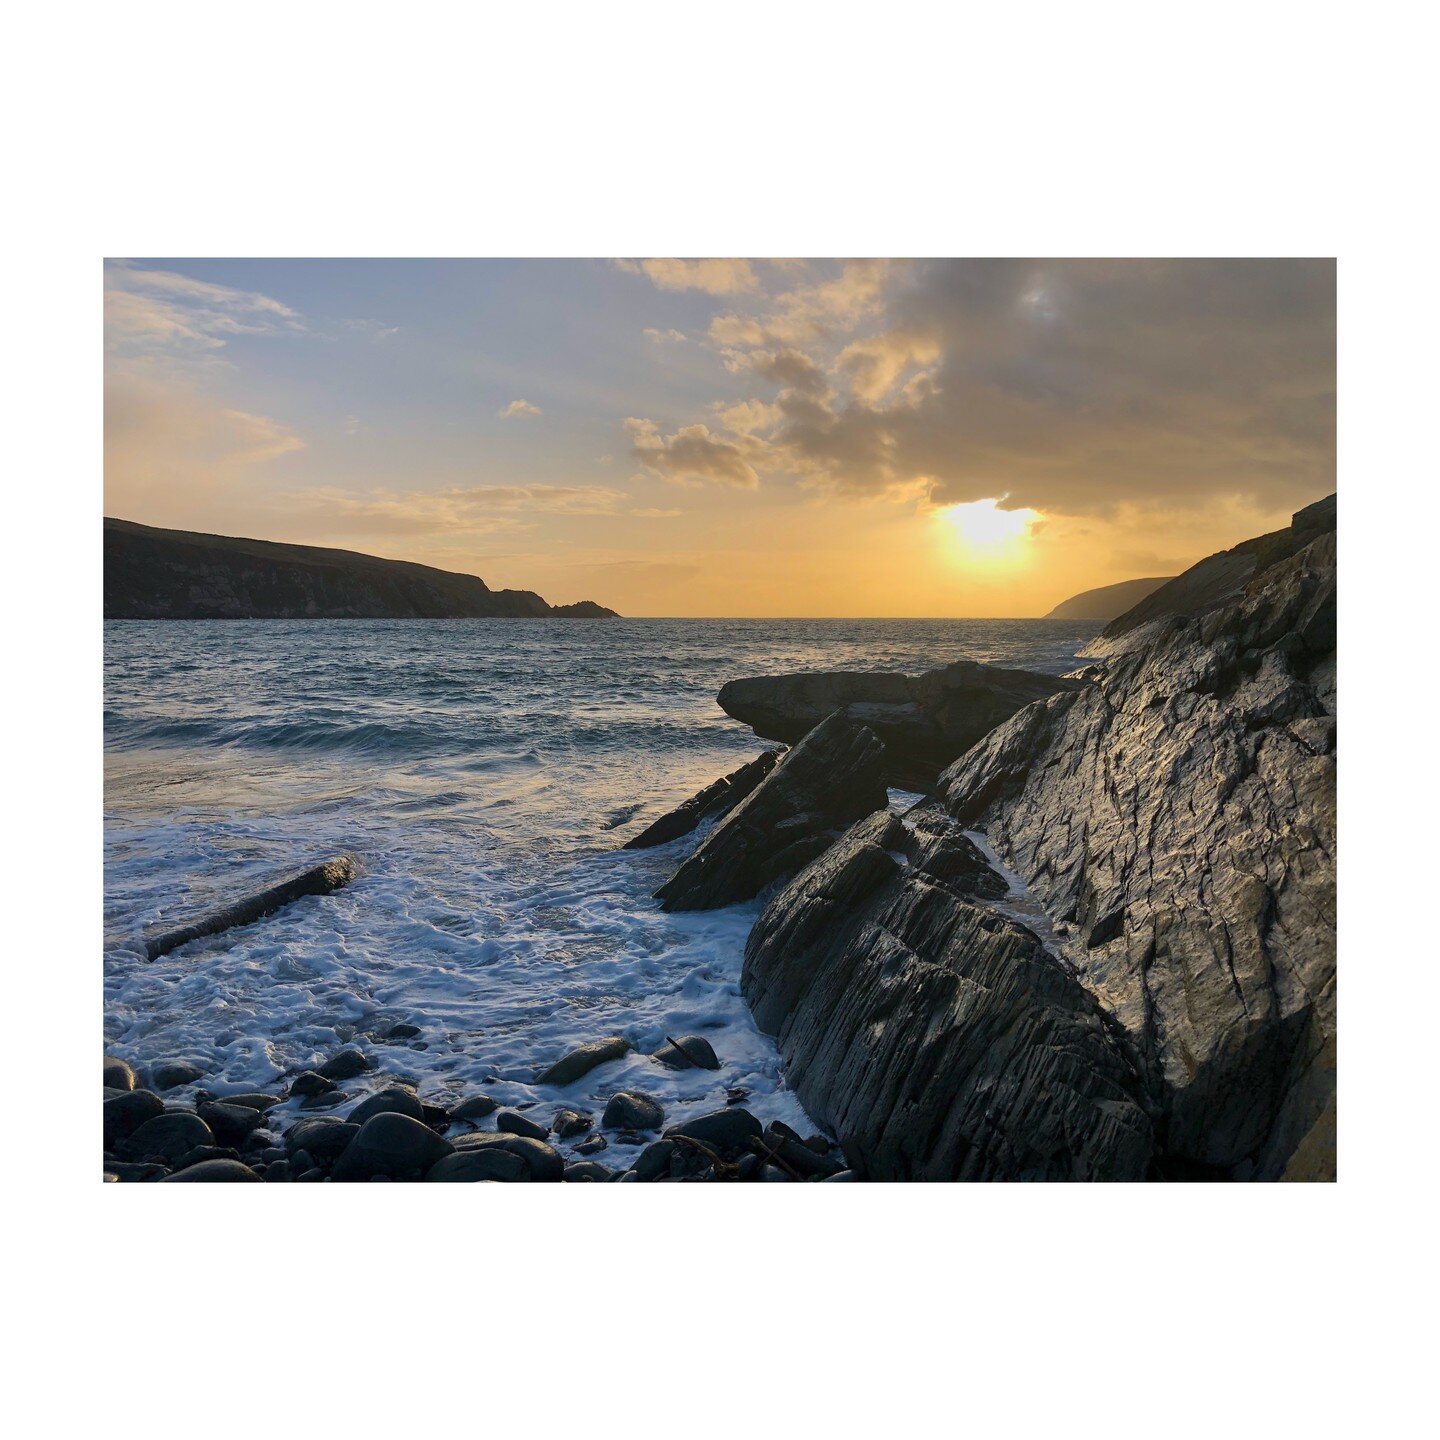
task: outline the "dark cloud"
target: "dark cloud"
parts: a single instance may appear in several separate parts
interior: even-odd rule
[[[866,334],[850,332],[846,350],[739,350],[726,360],[780,384],[778,425],[755,439],[749,457],[764,470],[785,469],[819,485],[860,493],[928,488],[934,504],[1008,495],[1007,504],[1075,514],[1109,511],[1120,504],[1197,503],[1220,492],[1274,508],[1305,502],[1333,485],[1335,458],[1335,266],[1331,260],[938,260],[894,269],[882,301],[869,302]],[[824,381],[829,374],[849,383],[850,395],[836,399]]]

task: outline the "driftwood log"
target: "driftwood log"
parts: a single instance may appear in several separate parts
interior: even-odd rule
[[[262,892],[252,895],[183,927],[152,937],[146,941],[146,959],[153,961],[190,941],[254,922],[301,898],[330,894],[351,882],[358,874],[358,864],[352,856],[343,855],[312,868]]]

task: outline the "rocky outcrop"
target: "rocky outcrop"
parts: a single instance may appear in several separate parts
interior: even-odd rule
[[[865,818],[771,901],[751,932],[741,984],[760,1026],[776,1035],[789,1082],[812,1117],[838,1134],[850,1165],[864,1178],[884,1180],[1132,1180],[1146,1177],[1155,1147],[1141,1069],[1122,1036],[1090,995],[1030,931],[984,903],[1007,888],[957,826],[932,813],[912,828],[886,812]]]
[[[1125,581],[1084,591],[1057,605],[1042,618],[1056,620],[1085,620],[1110,621],[1121,615],[1143,600],[1161,586],[1168,584],[1173,577],[1154,577]]]
[[[1235,599],[1256,576],[1306,547],[1317,538],[1336,529],[1336,495],[1331,495],[1293,514],[1291,527],[1243,542],[1229,550],[1206,558],[1155,590],[1111,621],[1085,653],[1101,658],[1120,652],[1149,637],[1145,627],[1170,616],[1194,616],[1207,613]]]
[[[1142,645],[1098,668],[1094,684],[1022,710],[957,761],[940,780],[950,813],[967,826],[983,828],[1003,860],[1026,880],[1059,929],[1082,984],[1103,1004],[1143,1057],[1159,1096],[1159,1147],[1172,1163],[1236,1178],[1281,1178],[1293,1164],[1314,1172],[1333,1140],[1335,1001],[1335,535],[1326,532],[1258,575],[1237,599],[1196,619],[1163,618]],[[1282,551],[1324,519],[1302,511]]]
[[[718,693],[718,703],[729,715],[751,726],[759,736],[792,745],[830,714],[839,712],[869,727],[887,746],[887,775],[893,784],[924,790],[953,758],[1028,703],[1077,688],[1081,682],[968,661],[962,661],[912,677],[893,672],[818,672],[748,678],[727,682]]]
[[[553,608],[532,591],[492,591],[480,578],[348,551],[162,529],[106,517],[104,524],[104,613],[106,619],[307,618],[452,618],[523,617],[610,618],[616,613],[590,600]]]
[[[788,877],[826,848],[837,831],[863,815],[886,806],[885,747],[866,726],[837,713],[822,721],[784,756],[757,788],[716,825],[671,879],[655,893],[665,911],[715,909],[751,898],[773,881]]]
[[[675,809],[663,815],[625,843],[623,848],[636,849],[658,846],[692,832],[704,820],[724,815],[755,789],[774,767],[780,757],[780,751],[767,750],[743,766],[707,786]]]

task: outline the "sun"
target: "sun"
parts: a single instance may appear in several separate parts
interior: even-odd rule
[[[969,561],[993,565],[1013,564],[1024,558],[1032,526],[1040,517],[1038,512],[1030,508],[1000,509],[1005,496],[944,507],[937,514],[957,551]]]

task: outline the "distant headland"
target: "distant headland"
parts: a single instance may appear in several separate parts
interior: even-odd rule
[[[513,618],[616,618],[616,612],[589,600],[554,607],[532,591],[490,589],[479,577],[342,550],[157,528],[106,516],[104,523],[104,614],[106,619]]]

